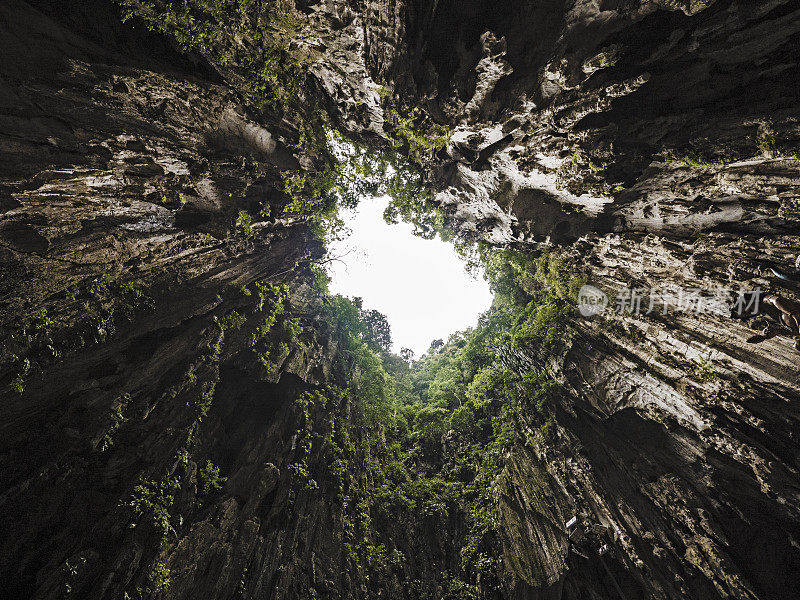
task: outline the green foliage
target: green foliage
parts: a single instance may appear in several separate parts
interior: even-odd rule
[[[586,158],[586,164],[591,171],[598,173],[605,171],[607,169],[608,163],[606,162],[596,163],[590,159]],[[577,167],[583,162],[580,153],[576,151],[574,152],[570,161],[572,165]]]
[[[375,352],[388,353],[392,345],[391,329],[386,316],[374,309],[369,310],[360,308],[360,317],[364,327],[364,334],[363,339]]]
[[[31,314],[28,321],[27,329],[34,335],[37,333],[45,331],[53,325],[53,320],[48,315],[47,309],[44,307],[40,307],[39,309]]]
[[[598,164],[591,161],[589,161],[588,165],[590,169],[594,172],[602,172],[606,170],[607,169],[608,163],[607,162],[603,162]]]
[[[301,417],[293,442],[294,456],[290,467],[293,495],[334,492],[340,510],[342,534],[350,571],[378,577],[404,565],[405,558],[393,544],[391,532],[400,527],[421,536],[426,528],[455,521],[461,524],[459,537],[461,565],[456,573],[443,572],[440,585],[444,597],[477,597],[476,581],[491,582],[497,570],[497,499],[492,490],[510,451],[520,446],[541,444],[552,426],[551,405],[560,387],[544,374],[534,370],[518,372],[503,365],[509,348],[536,356],[558,352],[567,316],[581,280],[556,256],[485,250],[480,253],[496,295],[493,307],[479,319],[477,326],[434,345],[418,361],[392,355],[372,338],[371,315],[359,302],[338,296],[325,297],[326,315],[337,343],[341,383],[302,394],[296,402]]]
[[[174,495],[179,486],[178,480],[173,479],[162,481],[145,480],[136,486],[130,499],[127,504],[137,518],[142,518],[165,536],[171,529],[170,512],[174,499]]]
[[[257,319],[258,324],[251,336],[249,345],[266,371],[271,373],[276,370],[278,361],[287,356],[290,351],[290,344],[298,338],[302,332],[302,326],[299,320],[291,315],[290,291],[287,285],[278,285],[267,282],[256,282],[254,286],[258,301],[255,306],[255,314],[253,318]],[[241,320],[236,320],[233,324],[238,324]]]
[[[566,320],[583,279],[553,254],[533,255],[514,251],[482,249],[480,254],[496,296],[493,307],[480,318],[476,327],[453,335],[445,342],[436,343],[420,359],[409,363],[401,358],[383,355],[383,378],[376,377],[381,394],[371,391],[361,400],[385,406],[375,418],[362,421],[355,439],[370,485],[361,500],[374,530],[400,521],[404,527],[421,526],[420,518],[463,520],[465,527],[461,542],[461,571],[442,583],[442,588],[469,598],[476,590],[467,582],[481,574],[484,581],[490,580],[496,568],[497,501],[491,488],[505,466],[505,458],[514,447],[542,444],[552,427],[551,405],[559,390],[558,384],[539,371],[516,372],[504,366],[503,358],[510,348],[542,358],[562,350]],[[358,331],[358,308],[340,306],[340,320],[351,331]],[[347,472],[345,451],[335,464],[340,477]]]
[[[441,209],[431,203],[431,196],[424,183],[424,179],[419,169],[424,168],[435,153],[447,145],[451,133],[448,127],[426,122],[426,117],[417,106],[409,112],[402,111],[394,102],[389,101],[387,114],[390,140],[396,152],[389,154],[388,162],[393,176],[387,183],[385,193],[391,198],[384,214],[385,221],[392,224],[402,221],[414,225],[414,234],[427,239],[432,239],[438,234],[446,241],[456,241],[452,232],[447,229],[445,217]]]
[[[331,296],[326,307],[329,318],[338,340],[339,348],[338,356],[341,373],[355,373],[350,386],[350,390],[363,418],[373,420],[382,418],[388,411],[388,376],[379,355],[373,347],[378,344],[371,336],[371,330],[362,318],[362,309],[360,303],[341,296]]]
[[[308,37],[305,24],[290,3],[280,0],[263,5],[252,0],[118,0],[122,7],[124,20],[139,16],[151,30],[172,36],[184,50],[199,52],[223,70],[235,69],[245,81],[244,91],[257,107],[279,107],[296,103],[303,89],[309,67],[315,54],[296,42]]]
[[[713,161],[703,157],[704,156],[694,153],[688,154],[683,157],[683,161],[686,165],[691,166],[702,168],[706,168],[714,166],[718,164]]]
[[[215,380],[210,382],[205,382],[202,386],[199,398],[194,402],[197,410],[197,416],[201,419],[206,416],[212,404],[216,385]]]
[[[0,341],[0,358],[14,366],[11,384],[11,389],[20,394],[24,391],[25,382],[33,361],[47,360],[60,355],[62,351],[84,346],[89,341],[99,343],[114,335],[117,326],[130,321],[142,310],[153,306],[153,301],[140,286],[131,282],[119,282],[109,273],[102,276],[87,279],[72,285],[63,292],[65,300],[70,303],[77,302],[80,297],[82,306],[74,306],[66,314],[41,306],[16,326],[14,333]],[[75,322],[68,313],[74,313]]]
[[[365,309],[361,297],[356,297],[351,299],[340,296],[329,297],[329,316],[339,331],[340,335],[357,338],[359,342],[363,342],[371,352],[388,355],[392,342],[390,326],[385,316],[377,310]],[[348,340],[348,344],[359,346],[357,342]]]
[[[221,489],[227,478],[221,477],[219,467],[213,464],[212,460],[207,460],[206,464],[198,471],[198,483],[200,492],[206,496]]]
[[[343,234],[344,225],[339,214],[343,210],[352,210],[365,198],[387,195],[392,199],[384,217],[390,222],[396,222],[399,217],[413,223],[417,234],[429,238],[435,236],[437,229],[443,227],[443,219],[437,209],[429,204],[429,196],[421,170],[398,152],[393,150],[375,150],[346,139],[333,130],[325,130],[322,136],[317,135],[312,143],[310,134],[301,136],[301,144],[311,144],[310,150],[327,158],[328,165],[314,174],[302,171],[284,173],[284,189],[290,200],[282,210],[285,215],[305,217],[313,224],[318,235],[324,239],[333,239]]]
[[[424,120],[424,114],[417,106],[407,113],[402,111],[394,103],[390,103],[388,124],[394,128],[393,143],[396,148],[405,150],[405,154],[415,163],[422,164],[430,155],[446,146],[450,136],[450,129],[444,125],[429,124],[426,132],[421,128],[420,122]]]
[[[585,282],[584,277],[570,273],[566,264],[550,253],[544,253],[536,257],[525,253],[508,250],[496,250],[489,255],[487,261],[487,276],[495,292],[494,314],[489,317],[498,323],[504,322],[499,340],[516,349],[536,344],[549,351],[557,351],[563,343],[563,322],[574,306],[578,291]]]
[[[306,492],[318,489],[318,484],[311,474],[309,463],[313,445],[313,437],[312,432],[313,424],[312,411],[315,407],[324,409],[327,403],[326,395],[333,394],[335,388],[329,387],[324,390],[312,392],[305,392],[296,399],[295,405],[301,416],[298,429],[293,437],[293,448],[295,452],[295,459],[289,466],[291,478],[291,500],[295,498],[297,494],[304,491]]]
[[[229,329],[238,330],[247,322],[247,318],[234,310],[230,312],[218,322],[223,332]]]
[[[25,386],[25,378],[23,373],[18,373],[12,380],[10,386],[11,390],[20,396],[24,392]]]
[[[151,590],[157,593],[169,589],[171,572],[162,559],[155,564],[148,577],[148,579],[152,587]]]
[[[250,214],[242,210],[240,210],[238,214],[236,222],[236,226],[242,230],[245,235],[250,235],[252,232],[252,218]]]
[[[424,406],[415,414],[414,423],[414,433],[419,440],[424,443],[435,444],[440,443],[442,437],[449,427],[450,413],[446,408],[439,406]]]
[[[329,278],[324,269],[318,266],[311,266],[311,289],[318,293],[320,297],[327,297],[329,294]]]
[[[117,0],[122,6],[125,19],[137,17],[153,30],[172,36],[184,50],[200,52],[237,83],[255,106],[276,108],[291,113],[300,131],[297,147],[321,167],[314,173],[306,169],[282,174],[288,202],[278,207],[265,204],[261,209],[262,217],[284,216],[306,218],[321,239],[334,239],[343,234],[344,226],[339,211],[353,209],[362,198],[386,195],[392,198],[384,216],[390,224],[401,219],[413,224],[418,235],[431,239],[438,233],[459,244],[446,229],[444,213],[430,202],[423,171],[434,154],[446,146],[450,133],[448,128],[434,123],[417,107],[405,111],[388,98],[388,90],[380,91],[386,107],[387,129],[392,148],[382,151],[362,147],[325,128],[326,116],[318,109],[306,110],[301,107],[309,67],[317,58],[310,41],[312,34],[307,21],[288,0],[278,0],[264,4],[248,0]],[[240,210],[235,224],[247,235],[252,231],[252,216]]]
[[[254,37],[257,52],[244,55],[242,63],[250,77],[253,86],[252,97],[258,105],[262,103],[274,107],[294,103],[303,91],[309,67],[315,58],[315,53],[300,49],[295,42],[308,36],[303,21],[289,8],[283,8],[280,2],[274,2],[269,21],[265,29],[256,33]]]

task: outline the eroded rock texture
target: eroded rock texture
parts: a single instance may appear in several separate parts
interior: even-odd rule
[[[346,571],[340,519],[325,487],[295,498],[289,482],[299,425],[328,415],[300,416],[294,402],[303,390],[331,381],[335,341],[319,320],[304,265],[322,252],[303,224],[270,220],[254,223],[252,236],[235,225],[238,211],[264,202],[283,204],[280,171],[308,165],[295,149],[296,126],[246,103],[235,70],[218,69],[135,23],[122,24],[115,5],[101,1],[76,4],[11,1],[0,6],[0,239],[3,335],[0,515],[0,593],[10,598],[124,598],[143,593],[159,560],[171,570],[170,588],[151,595],[166,598],[286,598],[421,597],[415,586],[454,558],[447,551],[460,523],[390,532],[415,560],[403,575],[379,583]],[[379,87],[454,130],[447,145],[428,166],[437,200],[468,235],[522,247],[559,246],[590,279],[610,295],[631,287],[760,288],[795,297],[798,284],[772,276],[769,267],[790,272],[798,256],[800,9],[794,1],[468,1],[296,3],[317,32],[310,95],[351,135],[374,144],[384,136],[388,99]],[[546,367],[568,390],[557,407],[555,443],[513,452],[496,487],[503,570],[496,594],[509,598],[794,598],[800,583],[798,358],[785,336],[748,344],[757,323],[723,314],[655,313],[575,319],[566,353]],[[248,349],[255,319],[238,329],[221,325],[231,313],[259,316],[259,296],[239,291],[257,280],[290,284],[292,314],[306,325],[302,339],[282,350],[269,370]],[[182,481],[170,510],[181,517],[162,552],[158,524],[134,519],[129,503],[137,485]],[[205,502],[200,469],[211,459],[228,478],[221,493]],[[583,539],[569,541],[565,524],[577,515]],[[537,356],[514,357],[511,368],[530,369]]]
[[[407,32],[413,47],[415,93],[429,102],[432,114],[456,128],[434,178],[440,190],[436,198],[470,229],[497,243],[549,243],[564,246],[594,283],[619,300],[624,289],[680,286],[688,290],[759,288],[791,297],[798,284],[771,276],[770,267],[791,272],[798,256],[796,204],[800,177],[797,80],[800,14],[794,3],[472,2],[457,6],[438,3],[432,15],[417,11]],[[553,370],[572,389],[558,416],[559,442],[534,458],[522,455],[509,466],[504,548],[518,597],[790,598],[798,582],[798,357],[790,340],[778,337],[758,345],[745,342],[756,332],[728,314],[661,313],[661,307],[648,315],[576,321],[572,348]],[[570,552],[559,525],[582,513],[602,532],[593,548],[609,543],[609,554]],[[547,494],[532,490],[527,478],[546,480]]]
[[[274,589],[282,576],[285,597],[292,597],[295,577],[277,571],[292,562],[305,565],[315,549],[304,536],[287,528],[287,521],[325,507],[286,513],[287,465],[294,449],[290,441],[298,416],[292,402],[305,387],[329,381],[333,340],[308,326],[299,340],[275,355],[271,370],[259,362],[247,341],[263,317],[255,281],[290,284],[291,313],[307,326],[317,317],[305,284],[307,263],[323,251],[304,226],[278,222],[254,224],[251,236],[234,226],[238,212],[255,199],[282,202],[279,172],[297,161],[286,148],[279,122],[255,121],[241,100],[206,64],[179,54],[166,40],[124,25],[112,4],[92,3],[73,8],[12,2],[1,6],[2,34],[0,165],[3,359],[2,488],[2,596],[10,598],[121,598],[146,585],[160,545],[159,506],[167,496],[157,486],[177,480],[183,484],[169,511],[184,514],[166,532],[174,551],[172,589],[176,597],[234,597],[248,568],[253,575],[253,590]],[[230,493],[216,506],[203,505],[201,468],[210,459],[229,475]],[[147,499],[155,524],[137,517],[130,504],[131,495]],[[248,320],[244,326],[225,328],[232,311]],[[274,568],[251,563],[255,555]]]

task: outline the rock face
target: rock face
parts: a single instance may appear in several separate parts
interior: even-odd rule
[[[297,494],[289,471],[298,454],[298,429],[323,427],[329,413],[301,414],[296,401],[303,392],[344,376],[333,368],[337,340],[319,318],[307,267],[323,251],[303,223],[270,219],[236,226],[239,210],[286,203],[280,173],[308,165],[294,148],[298,127],[245,101],[236,77],[135,23],[122,24],[116,6],[99,0],[78,5],[12,0],[0,6],[0,226],[3,416],[0,432],[0,593],[9,598],[313,598],[421,597],[412,585],[451,560],[447,542],[459,534],[457,522],[401,542],[418,560],[404,580],[373,582],[363,572],[346,573],[343,522],[325,486]],[[680,288],[732,303],[741,287],[798,297],[791,274],[800,253],[797,225],[800,196],[800,9],[791,1],[538,1],[330,2],[297,4],[317,33],[309,95],[349,134],[373,144],[386,137],[389,96],[452,128],[448,145],[427,164],[436,199],[465,235],[523,248],[557,247],[616,304],[632,289]],[[759,319],[733,319],[729,311],[660,310],[574,319],[565,354],[544,366],[566,386],[556,412],[554,442],[513,452],[497,484],[504,598],[794,598],[800,583],[800,436],[798,354],[785,336],[750,344]],[[248,342],[265,316],[260,281],[289,285],[286,312],[305,326],[300,337],[261,362]],[[209,460],[228,478],[219,494],[211,494]],[[159,569],[170,569],[170,586],[159,589]],[[346,420],[347,405],[327,408]],[[324,456],[306,457],[311,470]]]
[[[760,344],[747,343],[759,321],[732,318],[729,309],[708,314],[676,309],[631,315],[630,289],[644,295],[643,313],[648,309],[650,290],[683,289],[689,295],[721,298],[729,308],[741,288],[797,297],[797,283],[772,276],[770,267],[791,273],[799,256],[796,207],[800,180],[797,78],[800,12],[789,2],[639,3],[635,2],[509,3],[470,2],[458,7],[437,3],[434,13],[414,12],[407,30],[414,85],[399,88],[431,104],[430,114],[455,128],[451,141],[433,176],[440,191],[436,198],[467,229],[497,243],[564,246],[578,268],[612,298],[606,316],[575,320],[572,350],[552,370],[571,390],[558,413],[558,443],[512,461],[504,494],[505,558],[514,576],[513,597],[791,598],[800,576],[798,545],[798,355],[788,339],[777,337]],[[594,541],[568,545],[561,526],[574,516],[602,532]],[[544,482],[545,494],[532,490],[528,478]],[[391,66],[375,72],[391,79]],[[626,314],[612,315],[615,300]]]
[[[148,575],[158,562],[162,535],[174,550],[171,588],[176,597],[233,597],[249,567],[254,572],[252,594],[292,576],[277,570],[291,564],[311,564],[314,546],[298,549],[312,528],[299,519],[325,506],[287,513],[286,495],[297,415],[293,401],[306,387],[331,380],[332,340],[309,326],[297,342],[275,356],[272,370],[263,368],[246,342],[262,317],[256,280],[290,285],[291,314],[307,325],[317,319],[307,293],[307,264],[323,250],[304,225],[277,222],[255,224],[249,236],[233,225],[239,210],[272,194],[280,201],[279,172],[297,161],[284,145],[280,124],[254,120],[241,100],[209,67],[185,58],[163,39],[121,24],[118,10],[106,3],[85,4],[76,9],[14,2],[3,4],[0,166],[3,358],[2,497],[1,595],[8,598],[124,598],[149,585]],[[208,459],[223,469],[232,491],[216,505],[204,504],[202,469]],[[233,312],[248,319],[244,326],[226,328]],[[274,567],[273,572],[250,563],[256,553]],[[295,517],[303,533],[285,527]],[[293,583],[280,586],[292,598]],[[182,482],[178,496],[168,486]]]

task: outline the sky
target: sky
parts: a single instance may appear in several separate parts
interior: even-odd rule
[[[440,240],[425,240],[413,235],[413,226],[405,223],[390,225],[383,220],[382,214],[388,203],[388,198],[362,200],[356,213],[345,219],[352,232],[345,240],[331,244],[329,257],[341,257],[329,264],[330,292],[352,297],[361,296],[365,309],[375,309],[385,314],[391,327],[394,352],[408,346],[419,358],[434,339],[446,339],[452,333],[475,325],[479,314],[490,307],[492,296],[487,282],[481,277],[474,279],[465,271],[464,264],[451,245]]]

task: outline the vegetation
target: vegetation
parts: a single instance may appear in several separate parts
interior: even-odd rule
[[[430,122],[418,108],[407,110],[387,100],[388,148],[366,148],[322,127],[320,117],[302,125],[296,149],[324,165],[315,172],[283,172],[284,204],[232,209],[228,224],[251,236],[259,208],[263,217],[298,217],[308,220],[325,240],[339,234],[343,227],[341,211],[354,208],[363,197],[388,195],[387,222],[410,221],[419,236],[451,239],[461,252],[484,266],[496,294],[494,304],[473,327],[433,346],[418,361],[407,351],[398,356],[391,353],[391,332],[386,318],[359,301],[326,294],[323,273],[314,272],[314,286],[321,296],[320,327],[327,327],[335,341],[334,383],[298,393],[294,404],[298,417],[288,469],[280,471],[291,480],[293,500],[325,490],[335,498],[349,570],[379,579],[392,570],[405,570],[412,559],[396,541],[400,530],[421,532],[452,520],[460,526],[438,528],[454,532],[460,554],[442,567],[439,597],[477,598],[477,581],[492,582],[497,554],[497,500],[492,490],[511,449],[538,444],[551,429],[551,406],[560,389],[540,365],[563,349],[565,321],[577,286],[567,267],[553,256],[474,247],[448,231],[446,215],[432,203],[422,167],[448,144],[449,130]],[[158,549],[141,557],[138,582],[154,595],[167,589],[172,577],[165,556],[186,511],[203,511],[227,481],[219,467],[204,455],[196,471],[187,467],[194,437],[214,402],[221,361],[230,356],[229,339],[243,340],[242,363],[254,363],[265,379],[274,375],[301,344],[302,326],[291,305],[288,286],[260,281],[232,292],[248,298],[234,305],[220,297],[214,320],[181,378],[180,373],[163,398],[148,398],[147,415],[163,401],[176,411],[185,406],[187,434],[168,470],[143,472],[124,504],[139,535],[158,542]],[[200,52],[222,70],[231,69],[245,79],[252,105],[286,111],[302,93],[306,70],[313,55],[296,42],[306,34],[302,20],[286,2],[265,3],[263,11],[251,11],[253,0],[120,0],[128,17],[140,18],[152,29],[172,35],[184,49]],[[97,315],[97,340],[113,336],[113,324],[148,308],[153,301],[142,288],[103,275],[70,292],[69,303],[83,303],[89,315]],[[99,447],[110,461],[123,447],[124,434],[141,412],[126,394],[110,407]],[[58,318],[43,308],[22,326],[22,337],[45,339]],[[12,386],[21,393],[28,368],[21,357]],[[515,352],[529,358],[536,368],[515,362]],[[251,19],[267,19],[254,28]]]
[[[397,107],[395,103],[390,103],[389,110],[389,125],[395,129],[392,138],[393,146],[409,157],[414,163],[421,164],[433,153],[444,148],[449,138],[450,130],[445,126],[433,124],[428,127],[428,131],[423,131],[418,124],[424,120],[424,116],[418,107],[414,107],[410,112],[406,113]]]
[[[198,484],[199,492],[205,496],[211,494],[216,491],[220,490],[227,479],[226,477],[221,477],[219,467],[213,464],[212,460],[207,460],[206,464],[199,470],[198,477]]]
[[[164,591],[169,588],[171,571],[166,565],[164,561],[158,561],[151,571],[148,578],[152,586],[152,591],[157,592]]]
[[[564,320],[581,283],[556,256],[484,249],[480,252],[496,295],[494,304],[473,329],[453,334],[446,342],[435,343],[417,362],[389,353],[390,335],[384,319],[363,308],[360,301],[329,295],[325,301],[326,315],[338,341],[340,385],[329,385],[301,395],[296,403],[300,418],[294,441],[294,461],[291,466],[293,497],[321,491],[337,498],[349,569],[380,582],[396,569],[407,569],[409,559],[395,542],[408,532],[420,540],[429,528],[455,521],[463,523],[455,543],[460,549],[458,560],[442,572],[440,586],[454,598],[478,597],[474,582],[490,583],[496,575],[498,502],[491,491],[505,464],[505,458],[513,448],[536,445],[548,436],[552,423],[551,405],[560,388],[543,370],[514,363],[514,351],[541,363],[563,348]]]
[[[492,490],[511,450],[540,443],[552,428],[551,406],[560,388],[546,373],[543,365],[565,347],[565,321],[581,283],[557,257],[476,246],[452,234],[444,213],[432,203],[423,169],[448,142],[449,130],[432,122],[418,108],[404,109],[383,94],[389,145],[383,150],[362,146],[325,127],[325,115],[296,120],[300,131],[295,150],[318,168],[282,172],[284,200],[257,207],[263,218],[304,218],[324,242],[343,233],[342,211],[354,209],[363,197],[390,196],[385,220],[412,222],[417,236],[450,239],[463,256],[484,267],[496,295],[493,307],[481,316],[475,327],[434,345],[417,361],[406,351],[401,357],[391,353],[391,332],[385,317],[354,300],[328,294],[323,272],[315,270],[313,285],[320,297],[322,318],[335,341],[334,383],[298,393],[295,403],[297,421],[288,473],[292,503],[308,494],[328,493],[336,500],[348,570],[379,581],[393,570],[407,571],[410,558],[396,542],[399,531],[413,531],[419,539],[427,529],[455,520],[461,526],[438,529],[457,532],[458,559],[443,564],[438,595],[449,598],[478,598],[477,582],[491,586],[497,559],[497,501]],[[143,19],[151,28],[173,35],[184,48],[202,53],[223,70],[232,70],[243,77],[253,105],[289,112],[301,90],[312,55],[301,42],[308,34],[295,10],[278,2],[269,4],[267,20],[235,48],[227,43],[246,22],[256,18],[250,0],[120,0],[130,15]],[[227,335],[244,336],[257,363],[273,375],[298,343],[303,328],[291,309],[289,288],[261,282],[236,293],[251,297],[252,312],[239,308],[219,314],[213,338],[186,378],[198,398],[194,432],[213,401],[215,381],[196,377],[220,361]],[[180,481],[173,474],[162,480],[142,480],[128,503],[138,520],[149,522],[165,537],[171,526],[169,513]],[[197,472],[198,496],[205,498],[221,488],[225,480],[210,459]],[[159,591],[169,585],[170,573],[163,561],[156,560],[149,578],[152,589]],[[241,211],[235,217],[235,226],[247,235],[252,232],[255,211]],[[589,162],[589,168],[600,173],[608,165]]]
[[[252,231],[252,219],[251,215],[244,211],[240,210],[237,217],[236,224],[237,227],[240,228],[245,235],[250,235]]]
[[[697,153],[688,154],[683,157],[683,161],[686,165],[691,166],[702,168],[706,168],[714,166],[718,164],[712,160],[705,157]]]
[[[306,151],[328,157],[327,166],[313,174],[304,171],[284,172],[284,190],[290,200],[281,210],[284,215],[303,217],[312,223],[318,236],[327,240],[334,239],[343,233],[344,225],[340,215],[343,210],[353,210],[363,198],[389,196],[390,203],[384,216],[389,223],[396,223],[401,219],[414,225],[416,234],[429,239],[444,231],[445,219],[441,211],[431,204],[420,163],[410,160],[393,148],[380,149],[370,148],[346,139],[334,130],[326,129],[323,138],[307,136],[302,139]],[[422,142],[421,134],[407,140],[396,138],[393,143],[397,145],[412,144],[419,160],[425,143],[438,147],[444,142]]]
[[[133,493],[128,504],[136,517],[150,523],[156,529],[166,536],[172,528],[170,521],[170,509],[174,500],[174,495],[179,487],[178,479],[169,479],[164,481],[144,480],[134,488]]]
[[[389,147],[382,150],[368,148],[347,140],[327,126],[328,116],[312,102],[303,102],[306,78],[311,65],[317,58],[313,50],[313,33],[306,19],[289,0],[279,0],[265,4],[247,0],[117,0],[122,6],[125,19],[138,18],[150,29],[173,37],[183,50],[201,53],[238,86],[254,107],[279,111],[300,130],[295,149],[317,166],[282,173],[286,201],[277,206],[267,203],[259,208],[262,218],[299,217],[309,221],[320,238],[328,240],[339,236],[344,228],[340,215],[342,210],[353,209],[362,197],[389,195],[391,201],[385,215],[388,222],[396,222],[401,219],[414,225],[418,235],[429,238],[439,234],[451,240],[443,213],[431,203],[423,172],[430,158],[446,146],[450,132],[447,127],[434,123],[418,107],[404,108],[391,98],[387,90],[378,90],[384,104]],[[236,227],[246,234],[252,232],[253,216],[244,210],[234,216]]]
[[[112,410],[109,416],[110,424],[100,443],[100,450],[105,451],[113,445],[114,441],[113,437],[124,421],[124,408],[130,400],[130,395],[126,393],[122,395]]]
[[[254,286],[258,301],[255,307],[255,316],[257,325],[250,338],[250,347],[266,372],[273,372],[278,367],[278,361],[289,353],[289,344],[298,337],[302,331],[302,327],[298,319],[290,315],[290,295],[289,288],[284,285],[277,285],[265,282],[257,282]]]
[[[284,108],[295,105],[303,90],[308,68],[315,58],[314,53],[298,42],[310,36],[301,16],[293,10],[292,3],[282,0],[258,5],[252,0],[118,0],[122,7],[124,20],[136,17],[141,18],[150,29],[172,36],[184,50],[199,52],[222,70],[234,70],[246,83],[242,90],[256,107]]]

